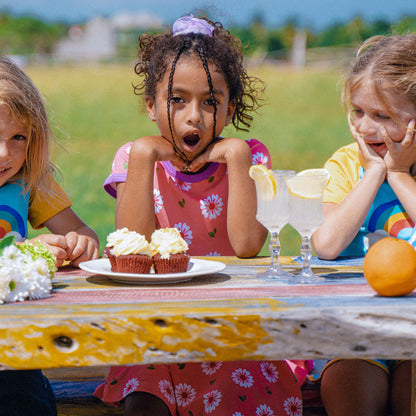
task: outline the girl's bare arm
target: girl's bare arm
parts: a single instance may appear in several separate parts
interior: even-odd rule
[[[130,231],[135,231],[146,236],[149,242],[155,227],[155,219],[153,195],[153,182],[154,166],[155,162],[160,161],[168,160],[176,167],[183,167],[184,163],[175,153],[172,145],[161,136],[147,136],[136,140],[133,144],[130,151],[127,178],[125,183],[118,183],[117,188],[116,219],[116,228],[120,228],[127,227]]]
[[[153,173],[156,156],[152,148],[145,146],[146,141],[136,140],[130,150],[128,171],[126,182],[117,184],[116,221],[116,228],[119,229],[125,227],[132,231],[138,232],[144,235],[149,239],[155,228],[155,219],[153,197]]]
[[[378,190],[384,180],[385,174],[383,169],[370,169],[365,172],[362,178],[340,204],[324,203],[324,224],[312,235],[312,242],[317,255],[321,258],[330,260],[336,258],[352,241],[358,232],[363,223]]]

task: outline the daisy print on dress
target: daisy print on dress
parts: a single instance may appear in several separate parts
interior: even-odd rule
[[[176,186],[180,189],[184,191],[189,191],[191,188],[191,184],[178,180],[174,178],[172,178],[172,180]]]
[[[210,361],[208,362],[204,362],[201,364],[202,370],[206,375],[211,375],[215,373],[222,365],[222,362]]]
[[[265,404],[263,404],[256,408],[256,416],[274,416],[274,412],[273,411],[270,407]]]
[[[279,373],[274,364],[270,362],[262,362],[260,365],[262,373],[268,381],[272,383],[276,383],[278,380]]]
[[[206,413],[210,413],[215,410],[216,407],[220,404],[222,396],[221,392],[218,391],[218,390],[214,390],[204,395],[204,401],[205,411]]]
[[[191,386],[188,384],[184,383],[180,383],[175,389],[175,393],[178,405],[179,406],[184,407],[186,406],[193,401],[196,395],[195,389]]]
[[[158,384],[159,388],[162,393],[167,399],[172,405],[175,401],[175,397],[171,382],[170,382],[167,380],[160,380]]]
[[[285,400],[284,404],[284,408],[288,416],[301,416],[302,414],[302,400],[297,397],[290,397]]]
[[[218,252],[214,251],[215,252],[210,252],[205,255],[207,256],[220,256],[222,255]]]
[[[135,391],[139,385],[139,381],[135,378],[131,378],[126,384],[123,390],[123,397],[124,397],[131,393]]]
[[[218,216],[220,215],[223,210],[222,206],[223,206],[222,198],[215,194],[211,194],[213,195],[209,196],[200,202],[200,206],[202,214],[207,218],[210,219],[214,219]]]
[[[245,416],[240,412],[235,412],[231,415],[234,416]]]
[[[267,166],[268,161],[268,157],[262,153],[261,152],[257,152],[252,155],[252,161],[253,165],[260,164]]]
[[[242,387],[246,387],[247,388],[252,387],[253,383],[253,378],[249,371],[245,369],[241,368],[239,368],[232,373],[232,378],[234,382],[238,385]]]
[[[163,198],[159,190],[155,189],[153,190],[154,208],[156,214],[159,213],[163,206]]]
[[[193,237],[193,233],[189,225],[185,223],[176,223],[178,224],[174,224],[174,228],[178,229],[178,230],[181,234],[182,238],[185,240],[188,245],[192,243]]]

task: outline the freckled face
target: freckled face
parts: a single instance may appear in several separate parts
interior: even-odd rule
[[[172,96],[170,104],[173,138],[170,131],[167,110],[168,88],[170,69],[169,67],[156,89],[156,97],[145,97],[146,108],[150,118],[156,119],[157,124],[161,134],[171,142],[175,141],[176,145],[185,153],[190,161],[203,152],[213,139],[214,113],[214,101],[210,93],[207,75],[199,58],[193,57],[184,57],[179,59],[176,65],[172,83]],[[223,76],[214,65],[210,64],[208,66],[212,81],[217,112],[216,117],[216,127],[215,138],[219,135],[225,126],[230,123],[235,107],[234,103],[229,103],[229,89]]]
[[[17,174],[25,163],[28,133],[26,126],[15,121],[8,110],[4,105],[0,105],[0,186],[2,186]]]
[[[352,123],[357,131],[376,153],[383,157],[385,156],[387,149],[380,130],[381,126],[384,126],[390,138],[396,142],[401,142],[405,137],[407,126],[410,120],[416,117],[416,108],[414,104],[405,97],[398,94],[388,88],[382,89],[384,103],[379,98],[370,81],[364,81],[351,95],[351,103],[353,111]],[[385,103],[389,103],[387,109]]]

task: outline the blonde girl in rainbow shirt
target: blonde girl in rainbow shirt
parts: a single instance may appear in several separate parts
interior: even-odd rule
[[[348,110],[350,129],[355,142],[338,150],[328,161],[325,166],[332,174],[324,195],[324,223],[314,234],[312,238],[314,247],[318,256],[325,259],[334,259],[340,256],[364,256],[370,245],[379,239],[388,235],[412,242],[415,231],[416,213],[416,139],[415,135],[416,105],[416,33],[403,36],[374,37],[367,40],[358,51],[356,60],[346,80],[343,95],[344,104]],[[410,361],[382,360],[332,360],[322,374],[321,395],[329,416],[358,415],[369,416],[376,415],[383,416],[390,411],[392,415],[410,416],[411,384]]]

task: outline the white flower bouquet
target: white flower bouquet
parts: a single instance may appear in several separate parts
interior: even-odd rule
[[[25,243],[18,245],[14,244],[14,236],[9,236],[0,241],[0,303],[6,303],[19,301],[23,301],[27,299],[38,299],[48,297],[52,288],[51,280],[56,270],[55,259],[54,255],[43,245],[38,240],[34,246],[27,239]]]

